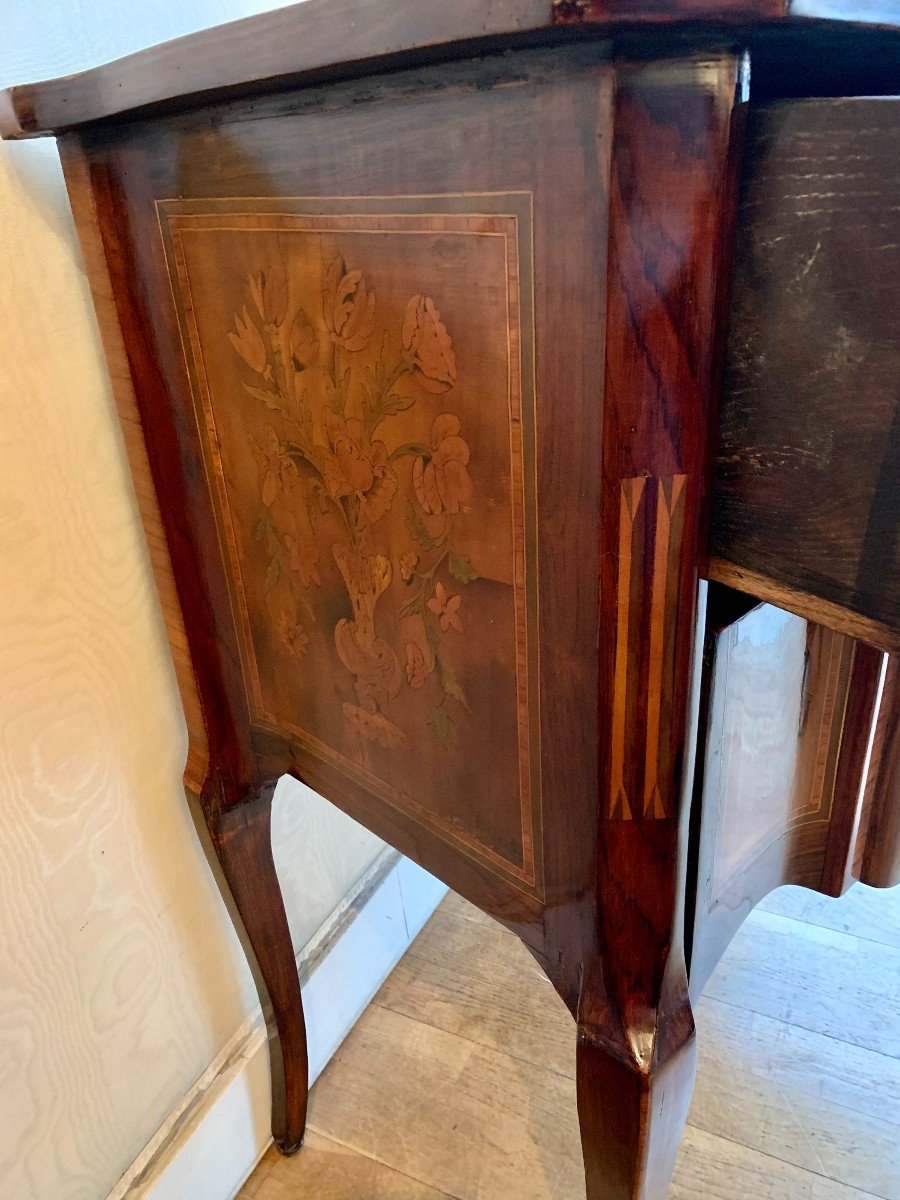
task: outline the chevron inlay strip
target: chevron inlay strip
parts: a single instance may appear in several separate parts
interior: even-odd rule
[[[674,809],[671,773],[673,756],[668,725],[677,615],[679,568],[684,522],[685,474],[654,479],[645,475],[621,481],[620,496],[616,634],[611,737],[608,817],[628,821],[638,814],[651,819],[667,818]]]

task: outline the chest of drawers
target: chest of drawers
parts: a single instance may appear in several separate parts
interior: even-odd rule
[[[589,1200],[662,1200],[689,1102],[695,1062],[691,1000],[742,917],[768,889],[789,880],[837,893],[853,878],[892,883],[900,840],[897,792],[898,506],[896,184],[897,101],[858,98],[897,91],[898,35],[886,10],[853,20],[840,4],[602,4],[597,0],[314,0],[163,47],[71,79],[12,89],[2,102],[6,135],[57,134],[166,616],[191,737],[186,782],[255,967],[270,1029],[274,1136],[286,1153],[302,1143],[308,1077],[300,990],[268,833],[275,780],[294,774],[519,934],[576,1019],[579,1103]]]

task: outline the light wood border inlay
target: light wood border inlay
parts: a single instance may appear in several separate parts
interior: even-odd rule
[[[535,472],[533,366],[533,320],[530,193],[457,196],[322,198],[287,198],[277,201],[236,199],[156,202],[192,390],[210,491],[214,499],[221,548],[227,571],[250,711],[257,728],[288,733],[308,750],[398,810],[405,812],[513,884],[538,894],[542,888],[537,600],[537,529]],[[413,797],[396,791],[359,764],[351,762],[301,728],[268,711],[263,701],[223,472],[181,240],[186,234],[207,229],[296,231],[418,235],[436,233],[504,239],[506,248],[509,385],[509,443],[513,499],[512,510],[518,739],[522,866],[423,806]]]

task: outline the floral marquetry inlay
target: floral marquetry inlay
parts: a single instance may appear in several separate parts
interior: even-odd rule
[[[163,202],[160,217],[242,646],[247,690],[255,723],[284,732],[394,806],[411,813],[526,887],[536,887],[535,833],[539,812],[534,476],[530,270],[527,196],[473,198],[489,211],[465,212],[466,198],[361,203],[297,202],[297,211],[250,212],[238,202]]]

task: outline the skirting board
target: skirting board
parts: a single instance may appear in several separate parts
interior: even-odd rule
[[[261,1013],[257,1008],[189,1092],[110,1193],[106,1200],[232,1200],[271,1142],[268,1053]],[[387,848],[298,956],[309,1043],[310,1079],[313,1083],[446,893],[446,887],[409,860]]]

